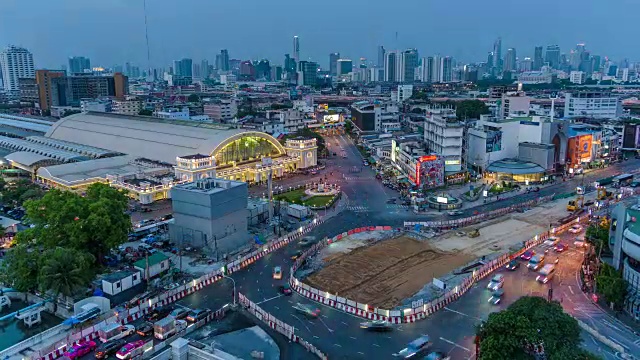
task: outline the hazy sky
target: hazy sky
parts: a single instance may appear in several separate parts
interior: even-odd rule
[[[285,53],[291,53],[293,35],[300,36],[301,58],[318,61],[324,67],[328,62],[328,54],[335,51],[353,59],[366,57],[375,61],[377,44],[389,49],[417,47],[421,57],[434,54],[450,55],[462,61],[483,61],[498,35],[503,38],[503,55],[508,47],[516,47],[518,57],[532,56],[534,45],[560,44],[563,53],[582,41],[592,53],[619,59],[640,60],[640,48],[637,44],[640,33],[635,20],[640,10],[639,0],[468,0],[446,1],[422,0],[186,0],[147,0],[147,8],[152,67],[168,66],[173,59],[190,57],[197,61],[205,57],[213,64],[220,49],[228,48],[231,58],[248,59],[267,58],[273,63],[282,64]],[[142,0],[0,0],[0,47],[12,44],[27,47],[33,54],[37,67],[57,68],[66,63],[68,55],[90,56],[93,65],[111,66],[129,61],[145,68],[147,64]]]

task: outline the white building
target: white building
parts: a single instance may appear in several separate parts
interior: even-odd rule
[[[285,134],[286,133],[293,133],[305,127],[305,123],[306,124],[304,115],[301,111],[294,109],[285,109],[281,110],[266,111],[267,119],[270,120],[276,120],[283,124]]]
[[[9,46],[0,53],[0,71],[3,76],[3,81],[4,89],[8,92],[16,93],[20,91],[18,78],[35,78],[35,69],[32,54],[27,49],[15,46]]]
[[[526,96],[524,92],[508,92],[503,94],[502,95],[501,100],[499,104],[498,115],[499,119],[503,119],[512,115],[525,116],[529,114],[531,98]]]
[[[142,279],[140,271],[129,271],[125,270],[112,273],[105,275],[102,279],[102,289],[104,293],[111,295],[116,295],[133,287],[141,283]]]
[[[401,103],[407,100],[412,96],[413,92],[413,85],[398,85],[398,86],[396,91],[392,91],[392,101],[394,101],[398,103]]]
[[[536,84],[553,83],[553,75],[551,72],[541,71],[531,71],[529,72],[523,72],[518,75],[518,82],[524,84]]]
[[[424,140],[427,146],[428,151],[440,155],[443,159],[445,163],[445,171],[449,173],[456,173],[462,171],[462,155],[464,126],[456,117],[455,109],[447,108],[438,108],[432,107],[427,110],[424,131]]]
[[[578,91],[570,91],[565,93],[564,117],[569,118],[584,117],[598,119],[616,119],[623,115],[622,103],[618,97],[613,96],[610,92],[595,90],[582,90]]]
[[[236,117],[238,112],[237,107],[237,102],[233,99],[224,99],[204,104],[203,109],[205,115],[208,115],[211,120],[220,122],[224,122],[232,120]]]
[[[155,114],[156,117],[164,119],[177,120],[190,120],[189,113],[189,107],[183,107],[182,109],[178,109],[172,108],[161,111],[157,111]]]
[[[574,84],[583,84],[586,80],[586,73],[582,71],[571,71],[570,74],[570,82]]]
[[[143,108],[142,101],[134,97],[130,97],[124,100],[116,100],[118,99],[112,101],[112,112],[119,114],[128,115],[138,115]]]
[[[104,112],[112,112],[112,102],[109,100],[81,100],[81,111],[85,112],[89,111]]]

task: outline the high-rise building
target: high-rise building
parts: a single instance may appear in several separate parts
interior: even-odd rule
[[[294,60],[298,63],[300,60],[300,47],[299,38],[298,36],[294,36],[293,41],[293,54]]]
[[[493,62],[494,60],[494,54],[493,52],[489,52],[487,56],[487,69],[491,70],[494,66]]]
[[[396,70],[398,62],[398,56],[397,52],[393,51],[394,52],[389,52],[385,54],[385,59],[384,68],[385,76],[384,80],[392,82],[397,81],[397,74]]]
[[[524,58],[524,59],[519,62],[517,69],[520,72],[528,72],[533,70],[533,61],[531,58],[527,57]]]
[[[128,90],[128,82],[126,77],[122,73],[117,73],[112,76],[104,76],[87,74],[81,75],[66,76],[50,78],[51,83],[50,102],[51,106],[79,106],[83,99],[95,99],[103,97],[114,97],[123,98]]]
[[[269,61],[265,59],[262,59],[255,64],[255,75],[256,79],[262,79],[267,81],[271,81],[272,80],[271,73],[271,66]]]
[[[504,63],[504,71],[515,71],[517,68],[516,58],[517,59],[516,53],[516,49],[514,48],[509,48],[506,53]]]
[[[601,56],[599,55],[594,55],[591,57],[592,65],[592,70],[595,72],[600,72],[602,64],[601,63]]]
[[[228,50],[224,49],[222,51],[221,49],[219,56],[216,57],[216,66],[218,70],[224,71],[228,71],[230,70],[230,66]]]
[[[534,50],[534,55],[532,67],[533,70],[538,71],[541,69],[544,64],[543,55],[543,47],[541,46],[536,46]]]
[[[58,71],[54,70],[36,70],[36,81],[38,88],[38,93],[40,109],[43,111],[49,111],[51,106],[56,104],[52,104],[52,79],[65,76],[65,72],[61,70]]]
[[[493,52],[494,56],[493,61],[493,66],[496,70],[497,72],[501,72],[503,68],[502,63],[502,57],[501,46],[502,48],[501,38],[499,37],[494,43]]]
[[[247,61],[242,61],[240,64],[240,71],[239,75],[240,75],[239,79],[244,80],[250,80],[252,81],[256,79],[256,70],[253,64],[250,60],[245,60]]]
[[[381,68],[384,68],[386,60],[385,56],[386,52],[384,46],[380,45],[379,47],[378,45],[377,58],[377,62],[378,60],[377,66]]]
[[[431,67],[431,82],[435,83],[439,83],[442,82],[442,75],[441,71],[442,63],[442,59],[440,55],[436,55],[430,58],[432,60]]]
[[[210,75],[209,66],[208,60],[204,59],[202,59],[200,65],[201,77],[204,79],[208,79]]]
[[[352,60],[348,59],[338,59],[337,62],[337,76],[346,75],[352,72],[353,70],[353,64]]]
[[[401,73],[402,73],[400,81],[409,82],[413,82],[415,79],[415,70],[418,66],[418,53],[417,49],[406,49],[402,54],[403,57]]]
[[[441,58],[440,74],[439,79],[440,77],[440,82],[447,83],[452,81],[453,79],[453,61],[451,57],[450,56],[446,56]]]
[[[330,75],[335,76],[338,74],[338,61],[340,58],[340,54],[336,52],[335,53],[331,53],[330,56],[329,61]]]
[[[19,86],[19,78],[35,78],[35,72],[32,54],[27,49],[15,46],[9,46],[0,53],[0,67],[3,74],[3,83],[5,91],[18,94],[20,89]]]
[[[557,45],[549,45],[546,50],[545,57],[545,61],[551,68],[558,69],[560,66],[560,47]]]
[[[191,77],[193,76],[192,67],[192,63],[193,65],[192,59],[186,58],[184,58],[180,60],[174,60],[173,64],[174,70],[174,74],[180,76],[186,76]]]
[[[79,74],[83,73],[88,70],[91,70],[90,59],[82,56],[75,56],[73,57],[69,57],[68,62],[69,66],[68,68],[69,74]]]
[[[300,61],[298,64],[299,71],[298,72],[298,85],[309,86],[315,86],[317,83],[317,78],[318,64],[314,62],[306,61]]]

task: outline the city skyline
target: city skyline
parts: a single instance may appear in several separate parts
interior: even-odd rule
[[[221,49],[229,49],[230,58],[244,59],[268,59],[275,64],[281,64],[285,53],[292,53],[292,36],[299,36],[301,60],[313,60],[328,69],[329,53],[338,52],[345,58],[356,59],[363,57],[376,64],[376,46],[383,45],[389,51],[416,48],[424,55],[439,54],[467,62],[484,61],[496,38],[502,38],[503,55],[507,48],[517,48],[519,58],[533,57],[535,46],[559,45],[562,52],[567,53],[578,43],[585,43],[593,52],[616,60],[640,58],[638,50],[626,47],[632,33],[616,27],[616,32],[574,25],[598,16],[596,10],[601,4],[590,5],[589,9],[571,8],[569,4],[558,4],[545,20],[545,25],[557,21],[567,27],[567,31],[557,31],[557,27],[528,26],[540,21],[538,16],[519,15],[513,19],[508,17],[488,24],[478,21],[486,11],[485,6],[469,2],[464,14],[457,14],[459,21],[442,21],[436,14],[446,10],[446,4],[427,4],[409,1],[422,11],[411,13],[392,11],[378,11],[374,5],[362,22],[360,34],[346,27],[342,18],[349,8],[358,6],[359,2],[344,4],[331,0],[324,6],[329,9],[334,1],[342,10],[332,15],[331,26],[314,27],[308,24],[314,22],[288,18],[284,21],[282,14],[248,10],[237,4],[206,4],[202,1],[193,0],[186,4],[174,4],[165,0],[149,0],[147,5],[151,67],[168,67],[174,60],[186,57],[199,61],[206,58],[211,64]],[[143,68],[147,67],[142,0],[132,2],[118,0],[103,4],[66,0],[56,5],[34,0],[30,4],[14,1],[0,3],[0,13],[9,14],[0,24],[0,47],[17,44],[32,51],[37,68],[57,68],[66,63],[69,56],[87,56],[95,65],[108,66],[130,62]],[[501,6],[491,6],[492,15],[498,16],[519,9],[505,0],[500,0]],[[74,17],[70,22],[48,16],[57,10]],[[189,19],[190,26],[165,26],[176,19]],[[24,21],[29,21],[32,31],[18,31]],[[617,0],[631,13],[636,4],[625,4],[625,0]],[[264,16],[269,16],[271,26],[263,27]],[[245,22],[243,26],[234,27],[233,19]],[[572,19],[562,17],[567,10],[572,10]],[[205,21],[206,16],[216,15],[217,21]],[[405,17],[390,22],[396,15]],[[528,33],[531,28],[536,28],[535,34]],[[203,11],[191,11],[195,6]],[[78,31],[90,27],[92,31]]]

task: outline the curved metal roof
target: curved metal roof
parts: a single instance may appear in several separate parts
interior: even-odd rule
[[[487,167],[487,171],[520,175],[527,174],[544,173],[545,169],[539,165],[531,162],[522,161],[515,159],[502,159],[492,163]]]
[[[50,161],[51,163],[60,162],[55,159],[48,156],[26,151],[18,151],[5,156],[6,160],[30,167],[39,162],[46,161]]]
[[[211,154],[215,148],[229,138],[242,133],[253,133],[247,130],[232,128],[222,125],[189,121],[176,121],[139,116],[128,116],[115,114],[89,112],[65,117],[52,126],[44,137],[82,144],[112,151],[165,162],[175,165],[176,157],[197,154]],[[265,133],[259,134],[266,138],[273,138]]]

